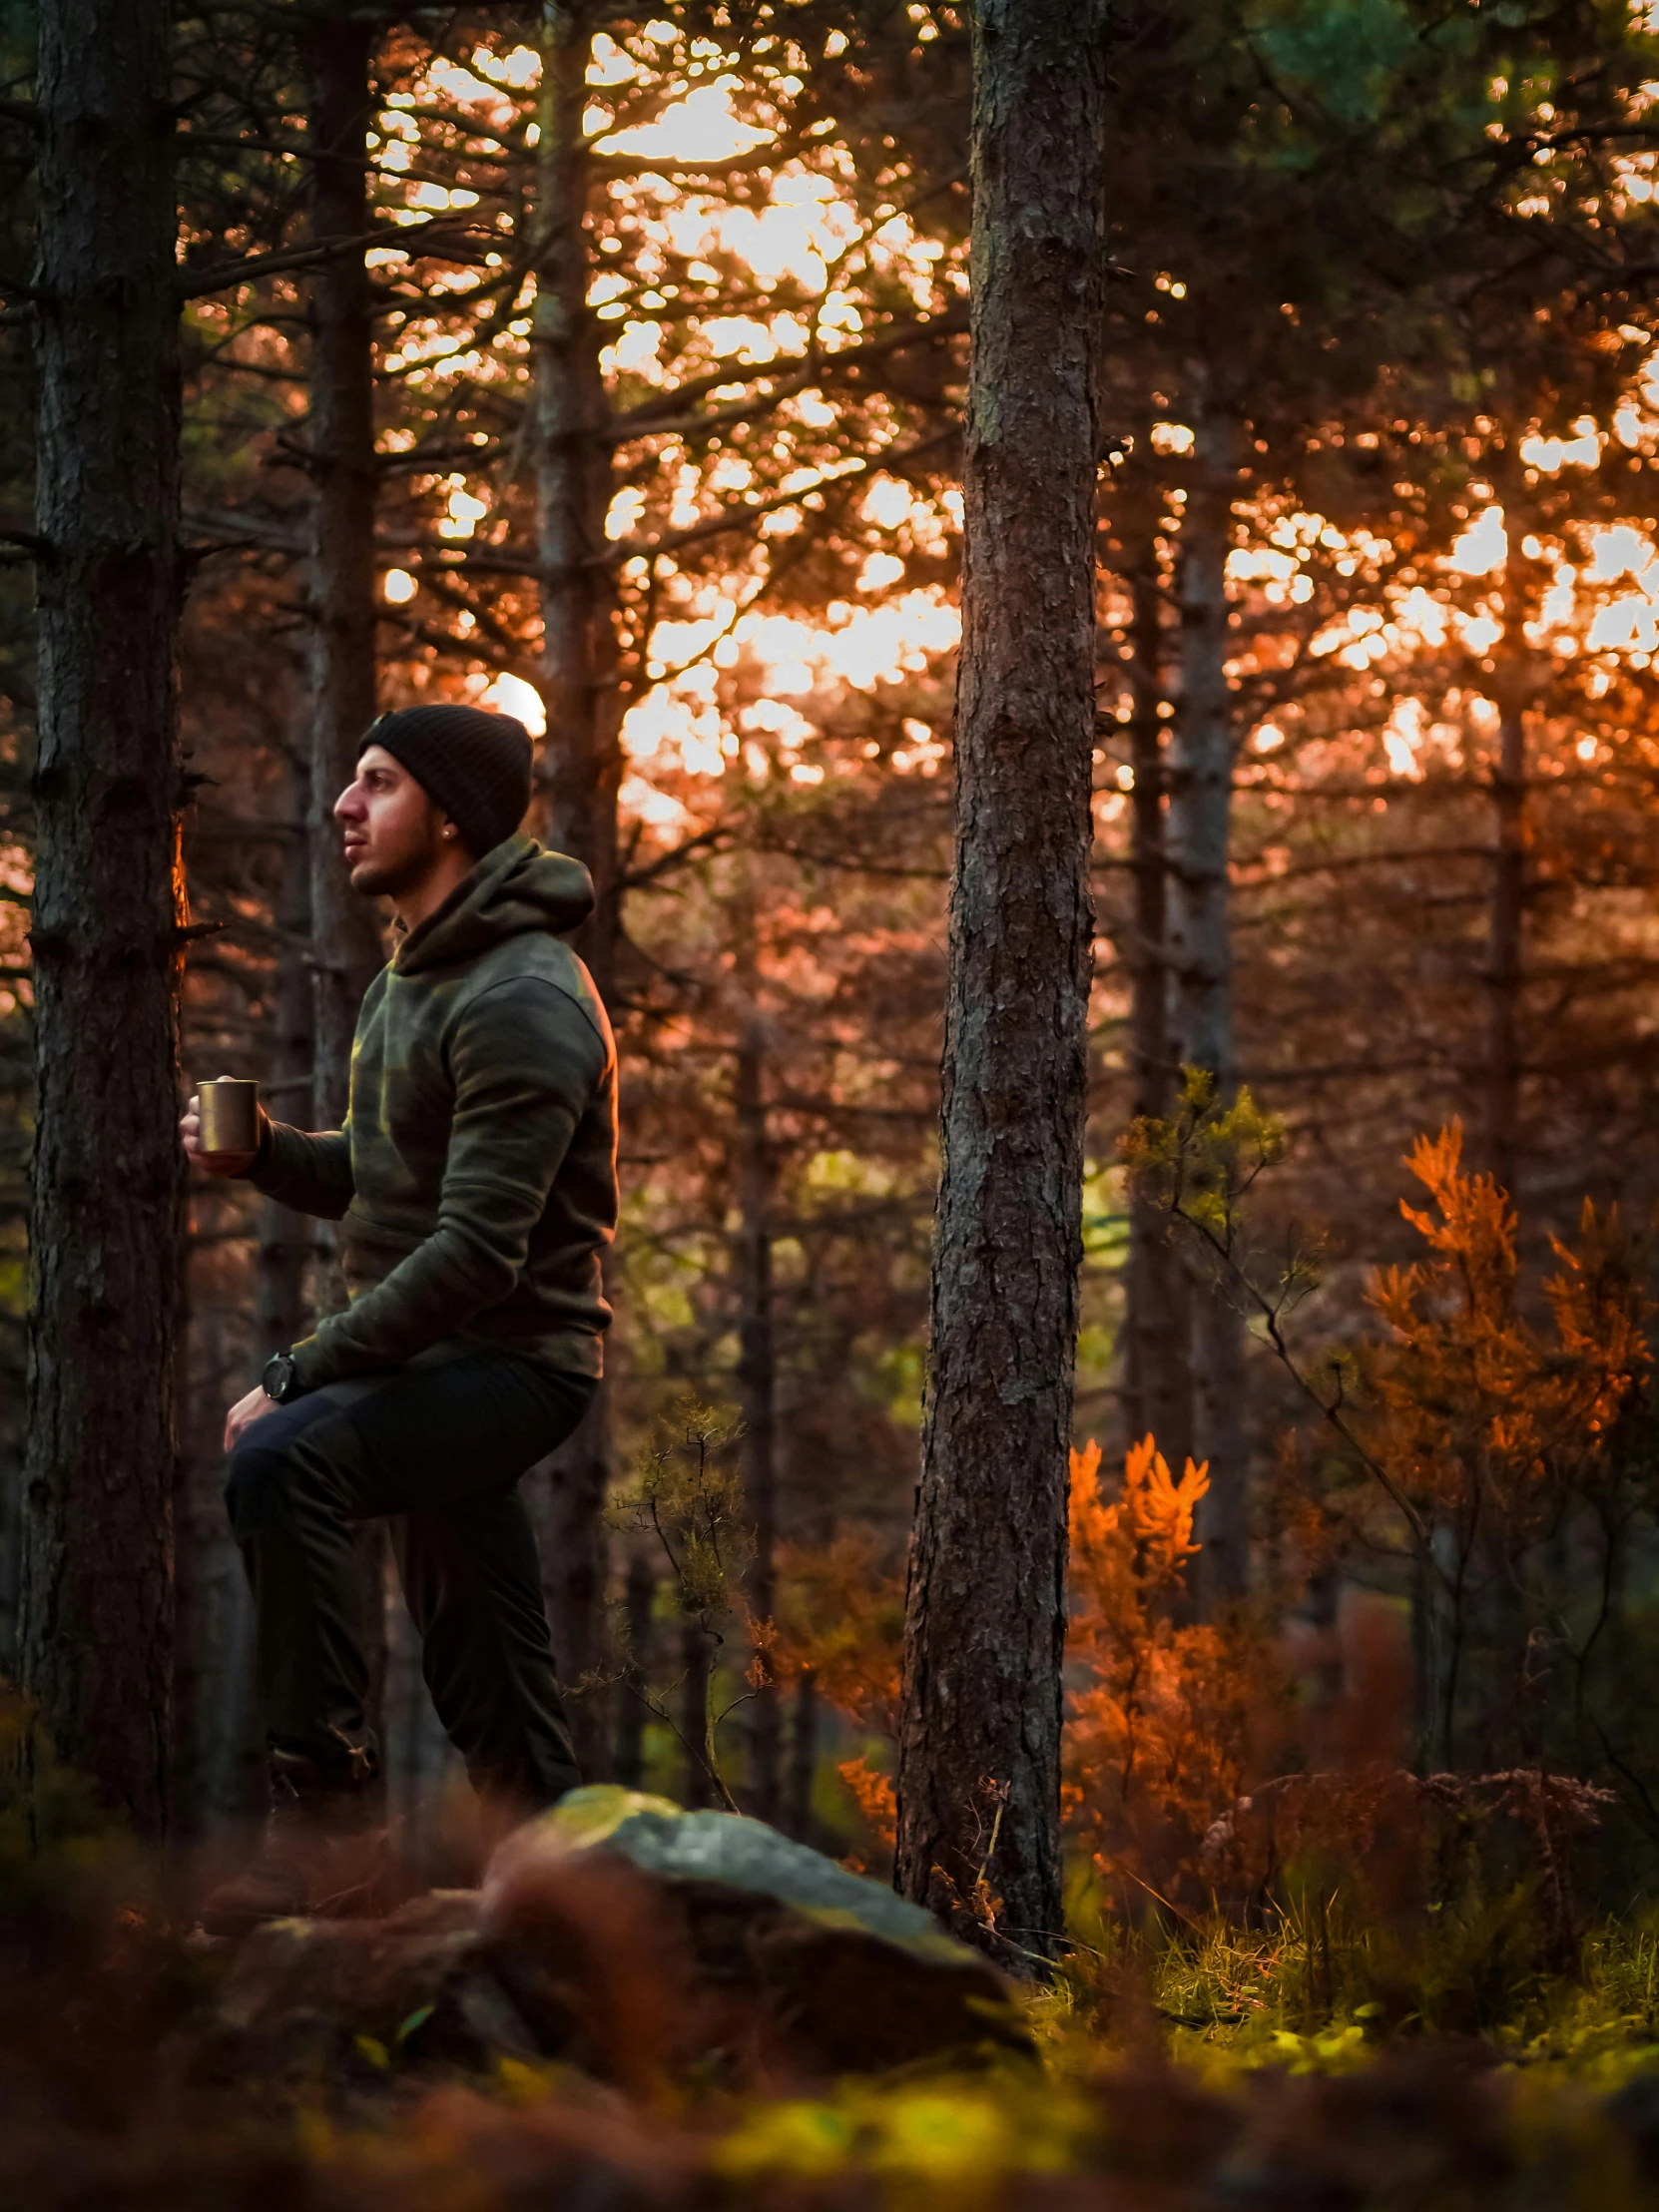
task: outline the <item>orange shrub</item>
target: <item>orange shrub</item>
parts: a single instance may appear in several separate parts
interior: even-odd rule
[[[1272,1694],[1277,1673],[1267,1640],[1242,1616],[1209,1625],[1183,1619],[1187,1567],[1199,1548],[1193,1537],[1194,1512],[1208,1488],[1207,1468],[1189,1461],[1177,1481],[1150,1435],[1128,1452],[1117,1495],[1102,1494],[1098,1444],[1072,1453],[1068,1714],[1064,1803],[1067,1826],[1089,1846],[1102,1873],[1161,1890],[1195,1883],[1204,1834],[1242,1792],[1253,1715]]]

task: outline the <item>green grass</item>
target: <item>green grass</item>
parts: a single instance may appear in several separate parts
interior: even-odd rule
[[[1064,2072],[1097,2061],[1103,2050],[1159,2049],[1216,2086],[1235,2073],[1269,2067],[1300,2073],[1348,2071],[1384,2052],[1437,2036],[1484,2043],[1498,2063],[1548,2069],[1606,2091],[1659,2060],[1659,1918],[1642,1911],[1596,1924],[1583,1937],[1576,1970],[1553,1969],[1540,1958],[1540,1920],[1530,1891],[1522,1886],[1495,1900],[1473,1898],[1395,1927],[1361,1920],[1341,1895],[1306,1894],[1255,1928],[1218,1915],[1199,1924],[1114,1926],[1098,1918],[1054,1987],[1031,2001],[1044,2048]]]

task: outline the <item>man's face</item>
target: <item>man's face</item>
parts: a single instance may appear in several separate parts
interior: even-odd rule
[[[359,893],[396,896],[420,884],[443,854],[454,849],[454,839],[444,839],[445,817],[416,779],[385,749],[370,744],[358,759],[354,780],[336,801],[332,814],[342,828],[344,853],[352,888]]]

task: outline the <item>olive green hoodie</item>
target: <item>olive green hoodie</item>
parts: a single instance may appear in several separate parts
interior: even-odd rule
[[[592,881],[582,865],[517,833],[490,851],[439,908],[408,934],[365,994],[353,1043],[347,1122],[342,1131],[313,1135],[272,1122],[250,1178],[264,1193],[297,1210],[342,1222],[341,1255],[351,1304],[293,1349],[303,1387],[403,1365],[418,1354],[499,1345],[562,1371],[598,1376],[609,1311],[601,1292],[601,1256],[616,1226],[616,1058],[608,1019],[583,962],[558,938],[592,912]]]

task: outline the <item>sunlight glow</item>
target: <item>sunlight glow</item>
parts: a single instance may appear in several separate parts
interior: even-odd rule
[[[607,539],[616,540],[630,537],[638,527],[643,517],[647,503],[645,491],[637,486],[624,486],[614,495],[607,513],[605,526]]]
[[[1591,624],[1587,643],[1591,650],[1606,649],[1623,652],[1638,651],[1651,654],[1659,644],[1659,614],[1647,598],[1623,594],[1598,610]]]
[[[496,54],[483,47],[475,49],[472,58],[472,68],[479,76],[519,91],[534,89],[540,83],[540,54],[532,47],[522,46],[503,54]]]
[[[1420,757],[1424,742],[1426,714],[1421,702],[1413,698],[1401,698],[1395,702],[1382,732],[1382,740],[1389,773],[1396,777],[1416,781],[1422,778],[1424,771]]]
[[[808,788],[844,769],[813,757],[838,693],[877,693],[927,675],[959,642],[959,618],[944,587],[905,588],[906,561],[946,556],[962,521],[959,490],[924,491],[880,470],[879,437],[859,451],[830,440],[841,411],[817,390],[790,393],[780,410],[776,469],[765,450],[690,451],[675,438],[661,448],[653,484],[619,483],[604,524],[626,582],[638,585],[656,561],[662,611],[645,645],[644,686],[623,720],[623,813],[651,829],[673,834],[692,819],[672,779],[775,778]],[[588,296],[605,329],[604,373],[654,386],[732,362],[731,388],[712,390],[713,404],[741,397],[765,365],[848,346],[863,338],[870,278],[882,300],[908,292],[919,311],[935,305],[941,280],[965,290],[965,258],[897,210],[871,228],[822,148],[769,162],[756,195],[687,191],[671,170],[771,154],[778,134],[747,119],[744,81],[724,69],[722,49],[664,18],[629,31],[686,57],[697,82],[670,79],[673,98],[646,123],[627,120],[643,68],[617,36],[596,34],[588,76],[587,125],[597,152],[643,161],[646,174],[611,183],[618,238],[633,236],[633,258],[596,259]],[[761,570],[695,581],[648,541],[702,524],[737,502],[788,499],[750,525],[757,542],[800,530],[831,482],[855,474],[858,517],[868,533],[849,595],[810,621],[744,607]],[[446,209],[477,207],[477,193],[420,182],[422,123],[406,109],[440,107],[495,132],[514,120],[532,146],[538,133],[529,101],[542,76],[536,48],[475,46],[464,61],[438,58],[408,92],[387,98],[378,129],[382,167],[400,179],[390,213],[405,224]],[[442,313],[406,319],[382,364],[416,388],[522,376],[531,339],[531,308],[521,292],[488,347],[467,349]],[[499,508],[495,486],[459,473],[412,481],[437,510],[437,534],[454,544],[473,540]],[[466,693],[546,734],[543,702],[530,682],[474,667]],[[936,776],[948,749],[927,720],[904,716],[902,745],[875,750],[899,775]],[[381,580],[387,604],[406,605],[421,589],[418,573],[395,568]],[[1190,451],[1191,429],[1165,424],[1168,452]],[[1284,588],[1299,598],[1311,593],[1292,558]],[[457,636],[470,634],[465,611],[451,617]]]
[[[883,529],[894,530],[910,518],[912,505],[912,495],[908,486],[893,477],[879,476],[873,480],[859,507],[860,518]]]
[[[903,720],[902,729],[907,742],[905,748],[894,750],[890,756],[892,767],[900,773],[919,773],[925,777],[935,776],[946,752],[945,744],[936,739],[930,726],[917,718],[910,717]]]
[[[546,731],[546,713],[540,694],[526,681],[508,672],[496,676],[479,697],[482,705],[517,718],[533,738],[542,738]]]
[[[1587,468],[1595,467],[1600,460],[1603,438],[1593,418],[1583,416],[1571,425],[1574,436],[1570,439],[1534,437],[1523,440],[1520,447],[1521,458],[1527,465],[1547,474],[1553,474],[1566,465]]]
[[[652,633],[653,664],[665,678],[625,716],[621,734],[624,750],[640,771],[623,791],[631,812],[652,768],[699,777],[722,777],[734,755],[718,701],[717,664],[753,666],[763,694],[737,713],[743,767],[758,780],[780,768],[799,784],[817,783],[823,773],[817,764],[798,761],[800,749],[817,735],[817,726],[788,701],[843,685],[866,692],[926,672],[933,657],[954,650],[960,635],[959,616],[940,590],[911,591],[883,605],[865,608],[834,601],[827,631],[786,615],[737,614],[734,601],[720,594],[689,619],[661,622]],[[909,717],[904,726],[907,744],[891,756],[898,771],[934,775],[946,749],[925,722]]]
[[[684,99],[667,107],[656,121],[612,133],[598,142],[597,150],[603,154],[625,154],[682,163],[731,159],[772,141],[774,134],[744,123],[732,110],[731,94],[742,82],[736,75],[726,74],[689,92]]]
[[[1502,624],[1488,615],[1463,615],[1454,610],[1452,618],[1462,643],[1466,650],[1477,657],[1482,657],[1492,652],[1503,636]]]
[[[1615,580],[1626,574],[1639,576],[1651,566],[1655,557],[1653,545],[1642,532],[1630,524],[1602,528],[1590,535],[1591,560],[1587,573],[1589,580],[1600,582]]]
[[[465,540],[472,537],[479,522],[488,512],[488,503],[465,491],[463,480],[457,477],[449,480],[446,518],[438,522],[438,535],[449,540]]]
[[[1454,572],[1469,576],[1488,574],[1502,567],[1508,557],[1508,538],[1501,506],[1491,504],[1456,539],[1443,565]]]
[[[861,593],[874,593],[883,591],[901,580],[904,574],[904,563],[897,556],[884,552],[872,552],[866,557],[856,582],[856,589]]]

